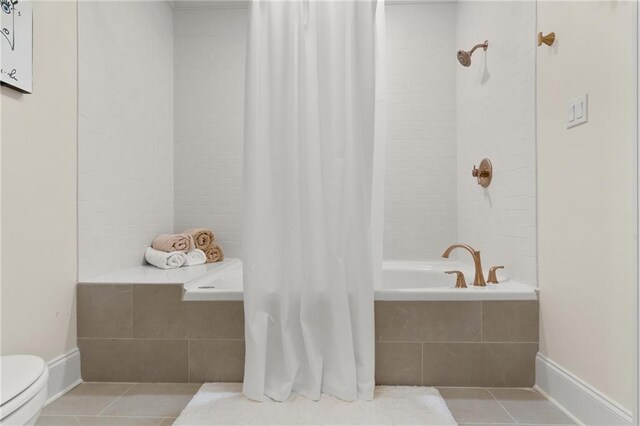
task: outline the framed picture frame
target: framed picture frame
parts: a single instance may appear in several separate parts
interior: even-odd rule
[[[0,83],[11,87],[25,93],[32,93],[33,78],[32,69],[32,49],[33,45],[32,20],[32,5],[29,0],[0,0]]]

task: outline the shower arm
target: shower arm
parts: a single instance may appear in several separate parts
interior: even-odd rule
[[[473,47],[469,52],[469,55],[472,55],[474,51],[478,49],[478,48],[482,48],[486,51],[488,47],[488,43],[487,39],[484,43],[478,44]]]

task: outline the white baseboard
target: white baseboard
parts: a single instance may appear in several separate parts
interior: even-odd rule
[[[52,360],[47,363],[49,369],[48,396],[45,406],[49,404],[78,385],[82,382],[80,370],[80,355],[79,351],[77,348]]]
[[[536,359],[536,388],[580,424],[589,425],[633,425],[633,420],[632,412],[611,399],[590,385],[538,352]]]

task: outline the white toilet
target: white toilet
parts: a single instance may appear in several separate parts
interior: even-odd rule
[[[0,361],[0,379],[1,389],[0,398],[1,402],[0,409],[0,425],[33,425],[36,421],[39,414],[47,398],[47,386],[49,375],[49,370],[43,360],[35,356],[25,355],[14,355],[12,356],[1,356]]]

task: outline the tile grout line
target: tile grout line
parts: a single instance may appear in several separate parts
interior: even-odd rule
[[[520,424],[518,422],[513,416],[503,405],[496,397],[491,391],[490,388],[485,388],[486,390],[493,398],[499,405],[513,420],[516,424]]]
[[[130,306],[131,314],[131,328],[130,326],[131,332],[130,331],[131,338],[134,338],[133,327],[134,329],[133,325],[134,319],[133,321],[134,315],[134,289],[132,284],[131,287],[131,298],[130,302],[131,308]]]
[[[435,387],[443,389],[490,389],[485,386],[435,386]],[[503,389],[510,389],[508,390],[519,389],[529,390],[532,388],[522,387],[512,387],[508,386],[506,387],[498,387],[496,388]]]
[[[520,345],[525,344],[539,344],[539,342],[533,341],[479,341],[481,340],[475,341],[471,340],[467,341],[437,341],[415,340],[376,340],[375,342],[376,344],[381,343],[385,344],[392,343],[420,343],[443,344],[509,344],[516,344]],[[241,339],[192,339],[195,340],[243,340]],[[97,339],[109,339],[107,338],[94,338]]]
[[[421,385],[423,386],[425,385],[424,370],[424,342],[421,342],[421,366],[420,364],[421,370]]]
[[[487,423],[480,423],[466,422],[462,422],[457,424],[463,426],[470,425],[487,425]],[[509,426],[513,426],[515,425],[512,423],[491,423],[491,425],[495,425],[497,426],[502,425]],[[544,425],[547,426],[556,426],[554,425]],[[518,424],[514,424],[517,426],[519,426]]]
[[[166,341],[170,340],[179,341],[191,340],[200,341],[243,341],[246,339],[240,338],[203,338],[181,337],[78,337],[78,339],[85,340],[151,340]],[[376,340],[375,343],[422,343],[445,344],[521,344],[539,344],[539,342],[533,341],[433,341],[411,340]]]
[[[173,418],[171,417],[158,416],[150,415],[152,416],[140,415],[109,415],[105,416],[89,415],[75,415],[72,417],[90,417],[97,418],[95,417],[104,418],[133,418],[154,419],[158,419]]]
[[[78,340],[142,340],[153,341],[151,340],[160,341],[189,341],[193,340],[200,341],[245,341],[245,338],[207,338],[169,337],[79,337]],[[479,342],[433,342],[436,343],[481,343]],[[420,341],[414,341],[412,342],[399,342],[402,343],[420,343]],[[514,342],[517,343],[538,343],[536,342]],[[384,343],[397,343],[395,342],[381,342]],[[490,342],[493,343],[502,343],[500,342]],[[506,344],[511,342],[502,342]]]
[[[37,417],[74,417],[77,415],[71,414],[42,414]]]
[[[138,383],[133,383],[119,395],[110,403],[102,410],[97,414],[97,417],[99,417],[110,407],[124,395]]]
[[[484,307],[483,305],[483,301],[480,301],[480,342],[484,342],[483,329],[483,311]]]

